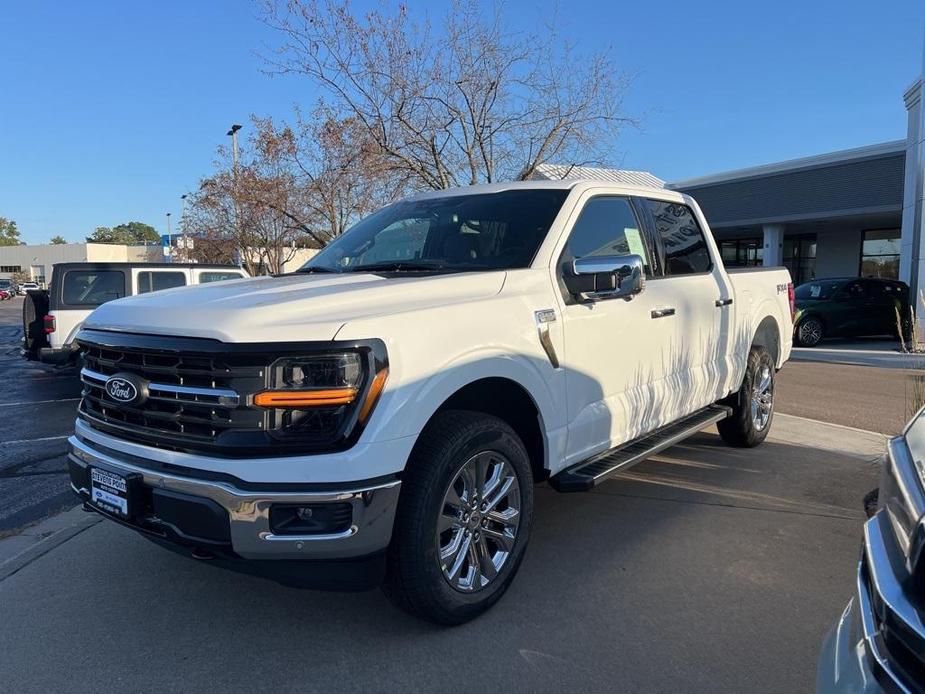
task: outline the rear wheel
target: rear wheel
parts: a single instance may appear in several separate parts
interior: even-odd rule
[[[824,336],[824,326],[818,318],[812,317],[808,317],[799,322],[796,331],[797,342],[800,346],[807,347],[813,347],[819,344]]]
[[[22,309],[24,341],[24,347],[27,352],[34,355],[38,353],[39,349],[48,345],[47,335],[44,331],[44,318],[49,310],[49,302],[47,292],[29,292],[24,299]]]
[[[775,364],[766,347],[756,345],[751,348],[748,358],[745,377],[741,388],[726,404],[732,405],[733,412],[731,416],[717,423],[717,427],[720,435],[726,443],[739,447],[753,447],[763,442],[769,432],[773,417],[773,403],[775,379]]]
[[[529,539],[533,510],[533,481],[528,453],[518,436],[503,420],[476,412],[453,410],[437,414],[421,435],[404,476],[389,558],[385,593],[399,607],[419,617],[442,624],[455,625],[469,621],[491,607],[507,589],[520,566]]]

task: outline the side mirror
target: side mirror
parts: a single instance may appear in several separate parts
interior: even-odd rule
[[[638,255],[591,256],[577,259],[568,264],[563,282],[571,293],[583,301],[595,301],[618,298],[629,300],[635,295],[643,291],[645,284],[644,260]]]

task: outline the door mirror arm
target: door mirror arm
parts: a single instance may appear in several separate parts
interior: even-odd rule
[[[582,301],[591,302],[617,298],[622,298],[628,301],[644,290],[645,284],[644,262],[641,256],[634,254],[627,255],[591,256],[576,259],[567,265],[564,282],[569,292]]]

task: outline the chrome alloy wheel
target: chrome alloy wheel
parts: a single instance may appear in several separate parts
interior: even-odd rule
[[[513,468],[505,456],[493,451],[483,451],[470,458],[458,472],[445,492],[436,531],[437,557],[445,579],[453,588],[462,592],[475,592],[489,585],[498,575],[513,551],[519,526],[521,499],[519,483]]]
[[[809,318],[800,323],[798,328],[799,340],[801,344],[809,346],[814,346],[820,342],[822,338],[822,325],[817,319]]]
[[[760,432],[767,426],[770,419],[773,407],[773,380],[770,366],[762,364],[755,380],[751,400],[751,413],[755,429]]]

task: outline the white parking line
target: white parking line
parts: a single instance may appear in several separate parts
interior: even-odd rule
[[[2,441],[3,445],[9,445],[29,443],[42,442],[52,441],[57,440],[67,439],[71,435],[62,435],[60,436],[56,436],[33,439],[16,440],[3,442]]]
[[[79,401],[81,398],[63,398],[65,399],[24,402],[10,403],[0,403],[0,407],[26,406],[31,405],[45,404],[61,402]]]

